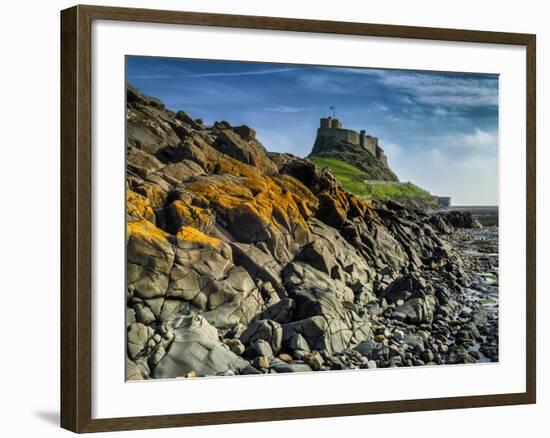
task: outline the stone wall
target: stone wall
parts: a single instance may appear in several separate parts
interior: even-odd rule
[[[376,156],[376,151],[378,147],[378,138],[372,136],[366,135],[364,139],[364,145],[365,149],[369,151],[373,156]]]
[[[337,141],[342,141],[350,143],[355,145],[359,145],[359,134],[355,131],[346,129],[324,128],[318,128],[317,135],[316,146],[318,142],[322,150],[323,146],[326,145],[330,147]]]

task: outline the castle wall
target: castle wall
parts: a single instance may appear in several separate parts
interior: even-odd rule
[[[373,156],[376,156],[376,149],[378,145],[378,139],[375,137],[369,136],[365,136],[364,144],[364,148],[368,150]]]
[[[317,135],[319,137],[323,137],[328,140],[333,141],[344,141],[355,145],[359,145],[359,134],[353,130],[333,128],[319,128]]]

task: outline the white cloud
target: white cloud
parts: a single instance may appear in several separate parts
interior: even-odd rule
[[[498,143],[498,137],[496,133],[492,133],[486,132],[476,127],[474,134],[468,134],[464,136],[464,140],[465,144],[471,147],[482,147],[493,146]]]
[[[294,68],[276,68],[278,69],[255,70],[250,71],[232,72],[221,72],[205,73],[191,74],[187,76],[200,77],[219,77],[240,76],[263,75],[283,73],[295,70]]]
[[[449,74],[408,71],[348,68],[342,68],[337,71],[351,74],[364,75],[377,78],[379,82],[389,87],[398,89],[410,95],[401,97],[405,102],[412,104],[417,103],[442,106],[463,107],[498,106],[498,83],[494,78],[475,76],[467,78],[454,76]]]
[[[265,110],[274,112],[287,113],[294,113],[299,112],[304,110],[304,108],[284,105],[277,105],[270,107],[266,107]]]
[[[389,142],[390,143],[387,143],[381,139],[379,139],[380,145],[383,150],[388,157],[390,159],[399,155],[402,153],[402,148],[398,144]]]
[[[466,148],[480,150],[495,150],[498,146],[498,136],[497,132],[489,132],[477,128],[471,133],[465,133],[450,135],[439,140],[441,147],[452,148]]]
[[[385,85],[398,88],[411,94],[417,102],[432,105],[467,107],[486,106],[498,106],[498,89],[496,81],[490,78],[482,77],[460,78],[444,75],[408,72],[403,73],[379,71],[380,81]]]

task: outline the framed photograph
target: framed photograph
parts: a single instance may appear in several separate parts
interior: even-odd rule
[[[88,6],[76,6],[61,12],[61,233],[61,424],[76,433],[535,403],[535,35],[480,31]]]

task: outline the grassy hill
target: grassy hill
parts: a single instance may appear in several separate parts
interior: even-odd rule
[[[375,200],[388,200],[392,199],[407,203],[411,202],[426,205],[432,205],[436,204],[436,198],[428,192],[411,183],[378,182],[370,182],[366,173],[352,165],[346,162],[333,158],[312,157],[308,159],[313,162],[318,166],[322,168],[328,168],[342,184],[344,188],[358,196]]]

